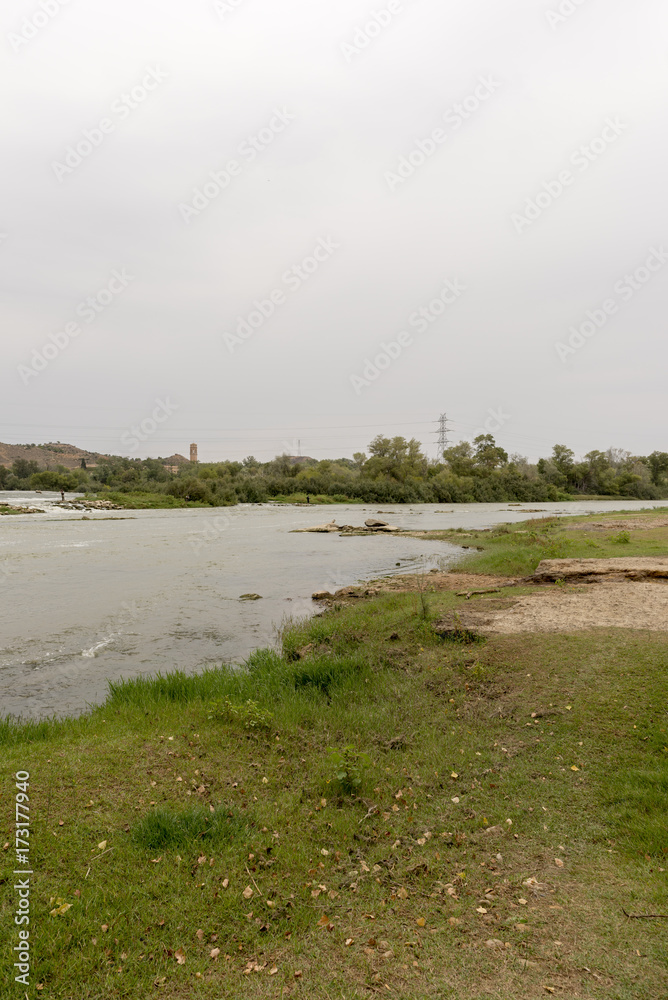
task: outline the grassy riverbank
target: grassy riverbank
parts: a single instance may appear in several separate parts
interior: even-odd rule
[[[668,509],[657,508],[650,511],[609,512],[563,518],[554,517],[538,518],[516,524],[504,524],[489,530],[472,531],[461,529],[418,533],[423,537],[451,542],[469,548],[469,554],[454,567],[454,571],[507,576],[524,576],[533,572],[542,559],[570,558],[603,558],[639,556],[660,556],[668,554]]]
[[[218,669],[190,678],[178,674],[115,685],[106,704],[80,720],[1,727],[3,843],[12,839],[13,773],[30,770],[33,984],[43,998],[177,998],[300,997],[316,1000],[387,995],[409,1000],[450,997],[526,1000],[544,995],[621,1000],[667,994],[666,920],[627,917],[668,914],[665,802],[668,791],[668,635],[615,629],[569,634],[497,636],[470,646],[444,640],[433,631],[433,620],[467,603],[452,592],[425,594],[418,584],[414,593],[388,594],[343,605],[284,631],[280,651],[259,651],[241,674]],[[537,558],[536,521],[505,531],[480,534],[467,573],[489,558],[510,576]],[[1,889],[0,962],[10,970],[15,941],[13,876],[6,874]],[[0,998],[23,995],[6,975]],[[538,532],[562,544],[560,525]],[[5,847],[3,872],[15,868],[11,846]],[[596,541],[638,555],[630,543]],[[503,593],[531,592],[527,585]]]

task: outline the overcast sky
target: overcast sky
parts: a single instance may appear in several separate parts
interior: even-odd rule
[[[363,450],[377,432],[417,437],[435,457],[437,417],[447,412],[452,443],[489,429],[507,450],[536,458],[561,441],[581,453],[614,445],[638,454],[667,449],[665,390],[668,347],[664,336],[668,277],[666,94],[668,6],[661,0],[299,0],[4,0],[0,14],[4,108],[0,257],[4,359],[0,381],[0,440],[11,443],[65,441],[93,450],[140,457],[183,453],[196,440],[202,461],[297,452],[327,459]]]

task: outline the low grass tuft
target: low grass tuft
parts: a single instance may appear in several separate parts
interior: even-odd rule
[[[236,814],[218,808],[213,813],[201,806],[193,806],[185,809],[176,809],[169,807],[159,807],[148,813],[137,822],[131,832],[133,843],[140,847],[153,851],[176,848],[187,849],[199,845],[209,848],[217,848],[246,835],[246,824]]]

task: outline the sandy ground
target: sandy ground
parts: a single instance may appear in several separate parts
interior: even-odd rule
[[[527,632],[569,632],[594,628],[626,628],[668,632],[668,583],[656,582],[624,582],[620,583],[604,583],[565,589],[552,589],[530,595],[505,599],[496,603],[503,606],[473,606],[461,614],[462,622],[468,627],[486,633],[509,634]]]
[[[560,586],[539,586],[533,594],[522,596],[507,595],[505,590],[515,582],[504,577],[454,573],[429,573],[425,577],[401,576],[375,581],[366,588],[345,588],[337,593],[337,597],[370,596],[383,592],[412,592],[453,590],[461,594],[472,594],[471,599],[460,611],[461,624],[481,633],[508,634],[530,632],[568,632],[596,628],[624,628],[668,632],[668,580],[641,581],[619,580]],[[498,587],[498,594],[488,593]]]
[[[578,522],[569,522],[566,518],[560,526],[562,530],[578,531],[631,530],[648,530],[661,527],[668,527],[668,516],[659,516],[650,518],[642,517],[624,519]]]

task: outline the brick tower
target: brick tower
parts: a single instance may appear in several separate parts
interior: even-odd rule
[[[190,446],[190,460],[193,464],[198,462],[198,447],[196,443],[192,443]]]

